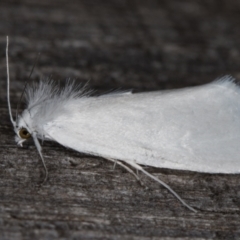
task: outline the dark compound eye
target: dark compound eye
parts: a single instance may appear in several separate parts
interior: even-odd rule
[[[31,134],[26,130],[28,129],[22,128],[19,130],[19,134],[21,138],[26,139],[30,138],[31,136]]]

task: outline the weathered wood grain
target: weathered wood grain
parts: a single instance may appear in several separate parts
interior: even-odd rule
[[[14,110],[23,87],[24,80],[27,78],[37,53],[41,51],[41,58],[32,76],[33,80],[48,76],[63,82],[68,77],[81,81],[90,81],[90,86],[101,92],[117,89],[133,89],[137,91],[155,90],[203,84],[227,73],[239,78],[240,60],[239,16],[240,6],[239,0],[205,1],[187,0],[183,1],[131,0],[99,1],[89,0],[57,1],[37,0],[10,1],[2,0],[0,4],[0,106],[1,110],[0,139],[0,239],[138,239],[179,238],[192,239],[196,238],[240,239],[240,175],[215,175],[151,168],[146,169],[166,182],[175,190],[192,206],[200,211],[195,214],[186,209],[166,190],[157,184],[141,175],[142,180],[149,189],[142,188],[132,175],[119,167],[113,170],[113,165],[106,160],[77,153],[53,143],[44,143],[44,155],[49,171],[49,180],[44,186],[38,185],[43,178],[43,169],[34,145],[31,141],[22,148],[17,147],[14,141],[14,134],[8,115],[6,99],[5,35],[10,35],[11,97]]]

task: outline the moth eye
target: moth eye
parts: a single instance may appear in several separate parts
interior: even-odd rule
[[[30,138],[31,136],[31,134],[26,130],[28,129],[22,128],[19,130],[19,134],[21,138],[26,139]]]

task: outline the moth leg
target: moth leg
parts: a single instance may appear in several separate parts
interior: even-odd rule
[[[41,158],[42,162],[45,172],[45,177],[42,183],[40,184],[44,184],[48,178],[48,172],[44,159],[42,155],[42,149],[40,144],[38,140],[35,132],[33,132],[32,135],[35,145]]]
[[[114,161],[113,169],[114,171],[117,163],[117,160]]]
[[[193,208],[184,201],[171,187],[161,180],[151,174],[143,169],[141,166],[134,162],[128,162],[129,164],[130,165],[136,169],[137,170],[139,170],[152,179],[159,183],[164,187],[171,193],[186,207],[190,210],[196,213],[197,211],[197,210]]]
[[[121,166],[127,170],[129,172],[139,181],[140,185],[145,187],[145,186],[137,174],[135,174],[133,170],[118,160],[114,159],[106,158],[104,158],[110,161],[114,162],[114,170],[116,165],[117,164]]]

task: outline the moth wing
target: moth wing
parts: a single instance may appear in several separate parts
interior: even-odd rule
[[[48,138],[54,140],[67,147],[82,152],[104,157],[158,167],[215,173],[240,173],[239,145],[240,139],[240,126],[239,122],[240,112],[240,88],[230,81],[219,81],[199,87],[190,88],[168,92],[156,92],[133,94],[122,94],[100,97],[89,97],[83,101],[79,100],[66,106],[72,112],[67,116],[61,116],[44,126],[44,130]]]

